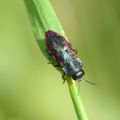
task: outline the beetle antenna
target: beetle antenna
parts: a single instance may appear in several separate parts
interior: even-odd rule
[[[97,85],[96,84],[90,81],[88,81],[85,79],[86,82],[93,85]]]
[[[78,95],[79,97],[80,89],[80,79],[78,82]]]

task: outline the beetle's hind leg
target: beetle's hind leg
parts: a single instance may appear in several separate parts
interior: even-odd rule
[[[63,83],[64,84],[66,80],[66,73],[64,71],[62,75]]]
[[[62,67],[58,64],[53,64],[54,67]]]
[[[54,64],[50,62],[48,62],[48,64],[52,64],[54,67],[59,68],[57,67],[62,67],[62,66],[58,64]]]
[[[49,50],[48,53],[51,57],[52,55],[50,51]]]
[[[51,52],[46,49],[45,52],[50,56],[52,56]],[[55,67],[60,67],[60,65],[56,65],[52,63],[49,61],[48,64],[51,64]]]

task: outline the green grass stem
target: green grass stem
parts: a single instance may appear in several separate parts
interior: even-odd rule
[[[61,25],[51,5],[49,1],[50,0],[24,0],[29,16],[31,23],[33,31],[33,32],[40,47],[44,55],[47,59],[53,63],[56,61],[45,52],[46,48],[45,41],[45,32],[48,30],[52,30],[56,32],[57,32],[62,35],[67,39],[67,38]],[[74,106],[78,119],[79,120],[88,120],[86,113],[84,109],[83,104],[80,98],[80,95],[78,95],[78,88],[77,88],[75,83],[71,78],[67,78],[67,80],[69,88],[70,93]],[[62,72],[61,68],[59,71]]]

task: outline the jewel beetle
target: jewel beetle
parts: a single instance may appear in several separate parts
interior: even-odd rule
[[[77,51],[73,49],[71,45],[63,36],[58,33],[53,31],[54,30],[48,30],[45,34],[46,42],[46,46],[49,53],[51,55],[54,57],[58,65],[53,65],[55,66],[62,67],[63,71],[62,79],[66,75],[73,78],[73,80],[77,81],[81,81],[85,73],[82,67],[83,67],[83,63],[82,62],[77,56]]]

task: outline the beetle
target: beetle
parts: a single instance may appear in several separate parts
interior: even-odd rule
[[[62,76],[63,80],[65,75],[66,75],[73,78],[73,80],[78,81],[78,82],[81,81],[84,76],[85,73],[83,69],[82,70],[83,65],[82,61],[77,57],[77,51],[73,49],[71,45],[63,36],[58,33],[53,31],[54,30],[48,30],[45,34],[46,42],[46,46],[49,54],[54,57],[58,65],[53,65],[57,67],[62,67],[63,71],[64,71]]]

